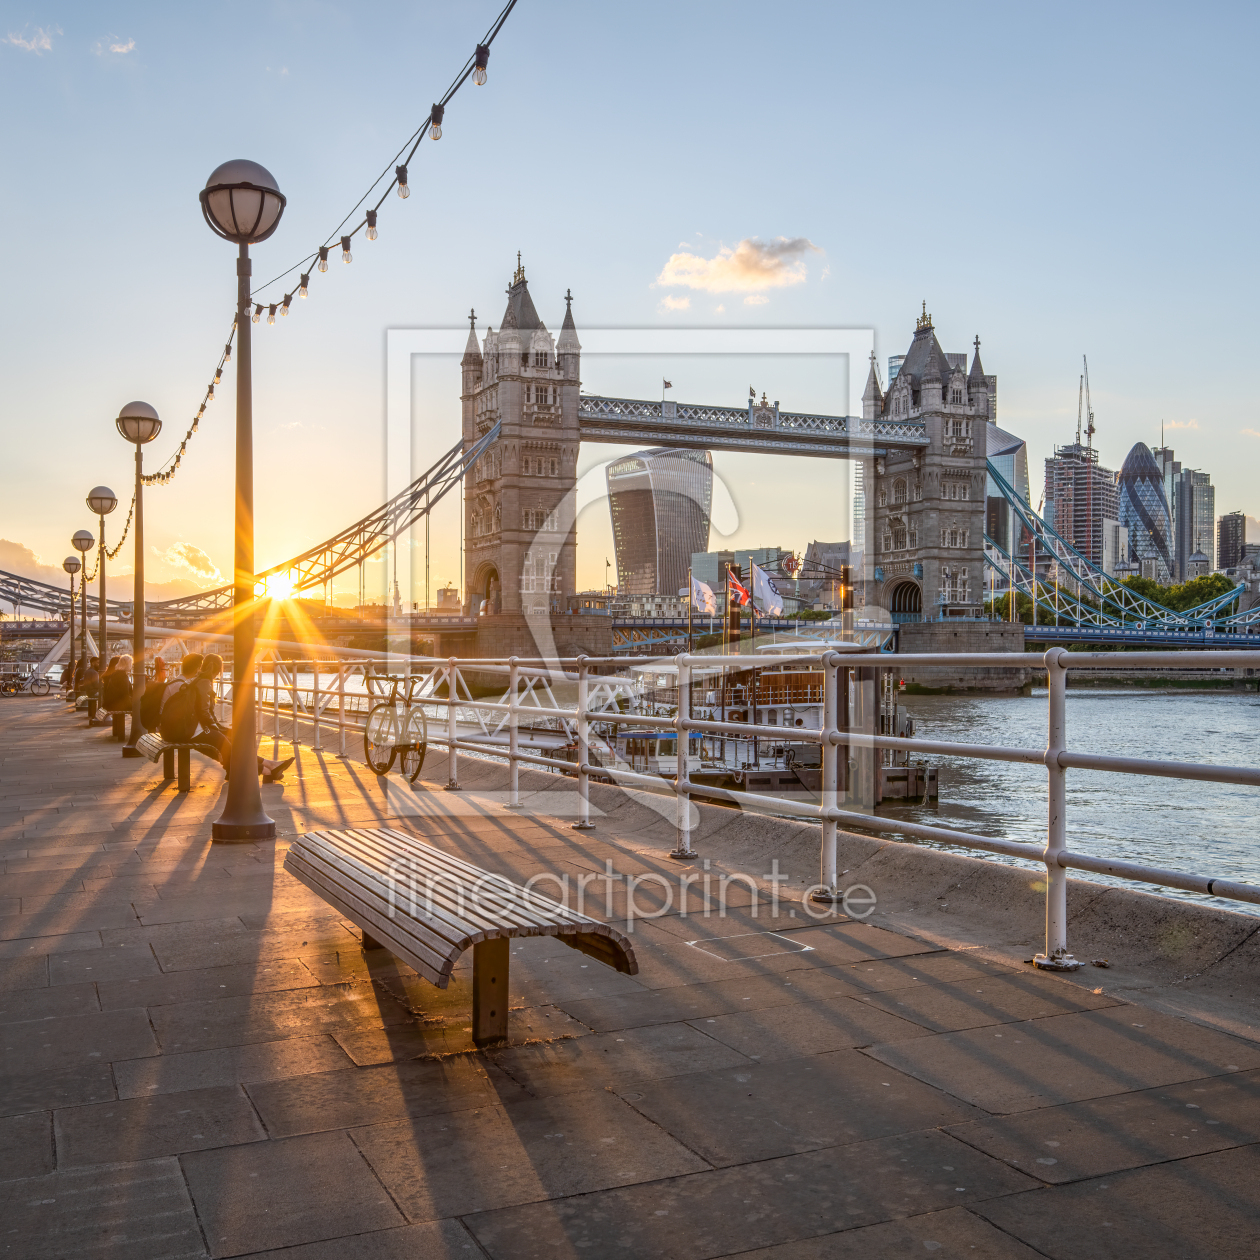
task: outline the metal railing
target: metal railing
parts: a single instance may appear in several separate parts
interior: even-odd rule
[[[693,798],[731,803],[756,812],[818,822],[821,831],[819,881],[806,894],[823,903],[840,903],[836,836],[839,825],[1043,863],[1046,871],[1046,947],[1034,961],[1050,970],[1076,968],[1067,940],[1067,872],[1077,870],[1260,905],[1260,885],[1088,855],[1068,847],[1066,771],[1086,770],[1260,787],[1259,768],[1144,759],[1081,751],[1068,746],[1066,698],[1068,671],[1254,667],[1255,655],[1247,652],[1075,652],[1053,647],[1038,659],[1004,653],[937,653],[897,655],[896,669],[1011,669],[1037,662],[1046,671],[1048,690],[1047,740],[1044,748],[1007,747],[876,734],[872,705],[850,712],[850,683],[872,675],[890,659],[860,646],[821,645],[821,650],[774,657],[774,666],[806,663],[823,674],[821,727],[792,727],[791,741],[821,746],[821,790],[817,804],[693,782],[686,767],[691,732],[731,739],[784,739],[787,729],[691,715],[692,670],[766,668],[765,656],[583,657],[554,660],[381,657],[349,650],[321,649],[326,659],[300,661],[312,673],[300,675],[295,661],[258,659],[256,683],[260,739],[280,739],[281,719],[313,727],[312,748],[322,748],[322,732],[335,724],[339,752],[346,754],[348,734],[361,729],[370,705],[383,697],[359,679],[383,679],[387,672],[427,676],[417,690],[418,702],[435,716],[428,742],[448,749],[448,789],[458,790],[460,751],[505,761],[509,769],[509,808],[520,808],[520,766],[539,767],[577,778],[577,830],[591,829],[590,786],[591,778],[674,798],[675,858],[692,859]],[[840,785],[853,775],[841,773],[841,749],[904,752],[1044,766],[1048,777],[1045,846],[875,815],[852,807]],[[641,773],[616,762],[615,744],[592,733],[592,726],[675,731],[677,753],[673,778]],[[674,715],[640,712],[623,702],[644,682],[607,673],[633,663],[660,666],[666,660],[678,671],[670,691],[678,697]],[[548,724],[574,748],[576,761],[521,750],[519,732],[531,722]],[[481,691],[494,676],[506,684],[500,699],[476,698],[469,685],[470,674]],[[575,704],[566,706],[554,694],[561,686],[576,687]]]

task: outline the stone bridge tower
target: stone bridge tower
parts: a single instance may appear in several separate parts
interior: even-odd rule
[[[575,486],[579,444],[578,405],[581,348],[572,315],[570,294],[558,339],[554,340],[535,309],[519,257],[499,330],[488,329],[479,347],[473,322],[461,364],[464,449],[473,446],[497,421],[501,423],[500,437],[465,477],[465,612],[481,617],[486,631],[501,617],[499,637],[479,633],[479,651],[483,656],[530,650],[529,638],[545,651],[543,626],[555,625],[556,649],[564,652],[569,636],[561,633],[556,620],[565,621],[576,586]],[[528,621],[530,635],[524,637],[506,623]]]
[[[863,418],[925,423],[930,444],[921,451],[895,451],[874,460],[866,475],[866,602],[912,621],[915,614],[936,619],[979,614],[985,598],[983,550],[989,428],[996,419],[996,377],[983,373],[977,336],[969,372],[966,354],[946,354],[940,347],[926,305],[898,374],[885,393],[880,386],[873,356],[863,404]]]

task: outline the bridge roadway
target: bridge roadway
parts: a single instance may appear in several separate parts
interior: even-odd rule
[[[463,792],[444,792],[446,761],[427,762],[420,792],[303,745],[287,782],[262,788],[281,835],[274,844],[211,846],[208,827],[222,805],[222,775],[202,762],[182,797],[54,699],[8,701],[0,734],[0,1022],[0,1211],[8,1253],[30,1259],[90,1254],[100,1260],[182,1256],[400,1257],[676,1256],[774,1259],[925,1254],[1001,1257],[1238,1256],[1252,1253],[1260,1210],[1260,1035],[1254,1000],[1255,919],[1097,886],[1073,892],[1075,938],[1113,965],[1066,980],[1024,968],[1042,903],[1020,870],[844,834],[840,862],[880,897],[872,921],[808,920],[795,899],[755,913],[746,885],[730,884],[726,917],[696,915],[705,869],[668,862],[672,821],[611,788],[595,787],[596,831],[570,829],[572,796],[556,778],[523,772],[528,809],[506,814],[501,769],[463,758]],[[301,829],[389,823],[518,880],[549,872],[595,880],[587,912],[623,921],[626,872],[651,877],[634,894],[648,914],[666,911],[661,884],[693,876],[691,915],[669,910],[633,926],[641,973],[623,977],[545,939],[518,942],[508,1045],[477,1053],[468,1039],[469,966],[441,993],[382,951],[364,952],[351,927],[281,869],[286,844]],[[764,899],[771,856],[796,896],[818,867],[815,829],[702,806],[697,842],[714,889],[756,842],[751,873]]]

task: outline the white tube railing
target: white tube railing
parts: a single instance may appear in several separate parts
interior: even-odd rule
[[[1039,862],[1046,867],[1046,946],[1036,961],[1049,969],[1076,967],[1067,943],[1067,871],[1078,870],[1260,905],[1260,886],[1077,853],[1068,847],[1066,771],[1086,770],[1260,787],[1260,768],[1154,760],[1072,750],[1067,747],[1066,696],[1068,671],[1258,667],[1260,653],[1242,650],[1111,653],[1072,652],[1053,647],[1036,662],[1007,653],[882,654],[828,649],[773,659],[775,665],[808,663],[824,672],[822,729],[772,727],[691,717],[692,678],[705,672],[768,665],[761,655],[534,659],[406,658],[406,669],[430,678],[414,702],[446,716],[444,737],[434,732],[429,743],[449,750],[448,790],[458,790],[458,752],[507,761],[510,778],[509,808],[520,808],[520,766],[536,766],[578,778],[578,829],[591,828],[589,786],[591,777],[676,798],[676,846],[671,856],[693,859],[690,798],[723,801],[768,814],[817,821],[821,829],[819,884],[812,895],[822,901],[838,898],[837,827],[841,825]],[[1047,774],[1047,821],[1044,847],[950,828],[884,818],[841,806],[855,785],[841,789],[841,746],[1045,766]],[[848,725],[848,666],[971,669],[1045,669],[1048,689],[1047,744],[1039,749],[896,737],[855,730]],[[347,732],[364,728],[371,705],[385,697],[357,688],[357,677],[383,677],[377,667],[398,667],[400,659],[341,649],[320,649],[320,660],[310,653],[310,687],[298,675],[298,659],[259,661],[257,694],[260,711],[269,687],[274,741],[280,740],[281,690],[288,692],[292,739],[298,743],[302,721],[313,727],[312,749],[320,749],[321,711],[336,703],[340,754],[345,755]],[[690,732],[748,739],[774,738],[821,745],[820,805],[692,782],[687,767]],[[635,663],[677,670],[678,703],[674,717],[591,708],[592,682],[601,668],[621,670]],[[672,778],[591,762],[592,727],[673,729],[676,735],[676,770]],[[576,762],[520,750],[521,720],[560,723],[557,733],[576,728]],[[461,669],[507,677],[504,699],[474,699],[466,684],[460,697]],[[574,709],[554,702],[552,685],[577,684]],[[476,740],[461,734],[459,710],[473,714]],[[536,683],[552,703],[529,704]],[[481,722],[482,714],[505,714],[498,728]],[[505,723],[508,745],[488,742]],[[446,696],[433,694],[441,680],[446,682]]]

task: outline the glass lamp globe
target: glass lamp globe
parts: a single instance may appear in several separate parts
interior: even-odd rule
[[[207,223],[221,237],[240,244],[250,244],[264,241],[276,230],[287,200],[280,192],[275,178],[259,164],[247,160],[239,159],[222,164],[212,173],[199,197]]]
[[[86,530],[78,530],[72,537],[72,545],[79,551],[84,553],[92,549],[96,544],[96,539],[94,534]]]
[[[67,556],[63,562],[63,570],[68,574],[73,575],[79,572],[81,568],[81,562],[77,556]]]
[[[104,486],[97,486],[88,494],[86,502],[92,512],[100,516],[111,513],[117,507],[117,499],[112,490]]]
[[[154,439],[160,432],[162,423],[155,409],[147,403],[140,401],[131,401],[122,408],[116,420],[117,429],[126,440],[135,443],[146,443]]]

